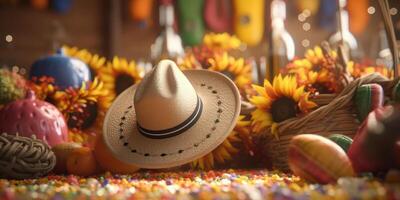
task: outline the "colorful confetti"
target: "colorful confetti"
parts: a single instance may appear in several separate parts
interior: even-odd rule
[[[335,185],[310,184],[295,176],[263,170],[225,170],[221,171],[197,171],[175,172],[145,171],[128,175],[114,175],[107,173],[95,177],[83,178],[71,175],[67,176],[48,176],[44,178],[19,181],[0,179],[0,199],[400,199],[400,183],[384,183],[374,179],[366,178],[340,178]]]

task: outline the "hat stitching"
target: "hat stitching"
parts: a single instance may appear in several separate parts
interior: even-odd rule
[[[214,94],[217,100],[217,106],[218,108],[216,112],[217,112],[217,117],[214,121],[214,125],[211,129],[209,133],[203,139],[198,142],[193,144],[192,146],[181,149],[180,149],[176,152],[168,153],[154,154],[137,151],[137,149],[133,148],[130,146],[128,141],[124,140],[125,136],[123,135],[124,131],[124,121],[126,120],[126,116],[133,107],[133,105],[128,106],[123,115],[120,119],[122,120],[119,124],[119,134],[120,134],[119,138],[125,147],[129,149],[131,153],[134,153],[142,156],[149,157],[147,156],[156,157],[162,157],[180,154],[187,150],[198,147],[201,144],[207,139],[211,138],[212,132],[216,130],[217,128],[217,124],[220,122],[221,114],[223,110],[221,106],[223,102],[222,102],[217,90],[213,90],[213,86],[208,86],[204,83],[203,83],[199,86],[203,87],[207,86],[207,89],[213,94]]]

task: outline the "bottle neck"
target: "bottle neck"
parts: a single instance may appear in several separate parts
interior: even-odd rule
[[[284,21],[284,20],[277,18],[279,19],[273,19],[272,22],[272,29],[273,33],[276,33],[281,32],[285,30]]]
[[[173,26],[174,22],[174,10],[173,6],[169,5],[161,5],[159,9],[159,22],[162,27],[164,27]]]
[[[342,10],[342,12],[341,12],[339,17],[341,18],[341,30],[344,32],[350,32],[349,29],[349,19],[348,12],[346,10]]]

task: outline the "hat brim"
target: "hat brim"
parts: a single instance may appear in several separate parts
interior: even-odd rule
[[[103,138],[107,146],[115,157],[123,162],[136,165],[137,167],[150,169],[167,168],[182,165],[188,163],[204,156],[212,151],[226,139],[234,127],[240,112],[240,95],[238,89],[230,79],[220,73],[203,70],[185,70],[183,72],[190,81],[203,103],[203,109],[200,117],[196,123],[190,128],[179,135],[163,139],[154,139],[144,136],[138,131],[133,98],[136,91],[136,85],[129,88],[119,95],[110,108],[106,115],[103,128]]]

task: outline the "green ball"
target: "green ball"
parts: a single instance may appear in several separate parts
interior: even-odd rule
[[[333,134],[328,137],[328,138],[337,144],[346,152],[347,152],[350,147],[351,143],[352,145],[353,140],[349,137],[344,135],[338,134]]]

